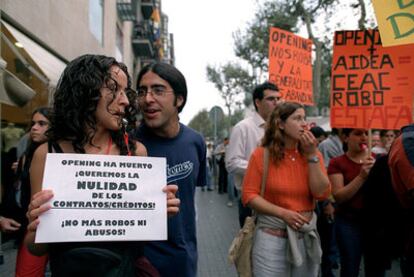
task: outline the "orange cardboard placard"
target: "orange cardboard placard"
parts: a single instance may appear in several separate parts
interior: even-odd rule
[[[287,31],[272,27],[270,30],[269,51],[269,80],[277,85],[285,101],[297,102],[308,105],[313,105],[312,86],[312,60],[311,56],[312,50],[312,42],[310,39],[306,39]]]
[[[412,122],[412,98],[414,90],[414,79],[412,75],[414,71],[414,44],[389,47],[382,47],[379,30],[359,30],[357,31],[336,31],[334,38],[334,51],[332,65],[331,88],[331,126],[336,128],[397,129]]]

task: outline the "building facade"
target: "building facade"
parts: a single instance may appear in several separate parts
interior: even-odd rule
[[[53,92],[64,68],[69,61],[83,54],[90,53],[112,56],[127,65],[131,76],[135,80],[137,73],[144,64],[157,60],[174,63],[172,35],[168,33],[168,17],[161,12],[161,0],[0,0],[1,15],[0,100],[2,122],[11,122],[22,126],[30,121],[31,112],[37,107],[49,105],[53,100]]]

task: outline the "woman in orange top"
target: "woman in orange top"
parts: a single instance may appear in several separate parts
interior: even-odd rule
[[[251,156],[244,180],[242,198],[244,205],[248,205],[259,213],[252,255],[253,270],[254,276],[317,276],[322,253],[316,227],[316,216],[313,212],[316,199],[325,199],[330,193],[330,184],[325,169],[322,156],[317,149],[317,141],[309,130],[305,118],[305,111],[302,105],[296,103],[286,102],[277,105],[269,118],[261,147],[257,148]],[[260,189],[263,170],[263,161],[264,149],[269,150],[269,165],[264,196],[260,197]]]

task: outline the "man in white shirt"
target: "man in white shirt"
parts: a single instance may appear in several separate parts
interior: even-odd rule
[[[278,88],[274,83],[266,82],[254,88],[253,96],[253,100],[255,111],[251,116],[241,121],[234,126],[230,138],[230,142],[226,150],[226,167],[229,173],[233,174],[236,189],[240,192],[242,188],[243,179],[248,163],[251,154],[255,148],[259,145],[264,134],[265,126],[265,122],[277,104],[281,99],[281,94]],[[239,222],[241,227],[243,226],[245,218],[251,214],[251,210],[247,207],[243,206],[239,199]]]

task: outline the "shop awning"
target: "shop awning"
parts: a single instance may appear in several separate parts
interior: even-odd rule
[[[59,79],[61,74],[66,66],[66,64],[60,59],[45,49],[40,45],[24,34],[6,22],[2,21],[4,25],[14,37],[15,39],[23,45],[24,49],[36,63],[41,70],[48,79],[49,83],[49,86],[55,87]]]

